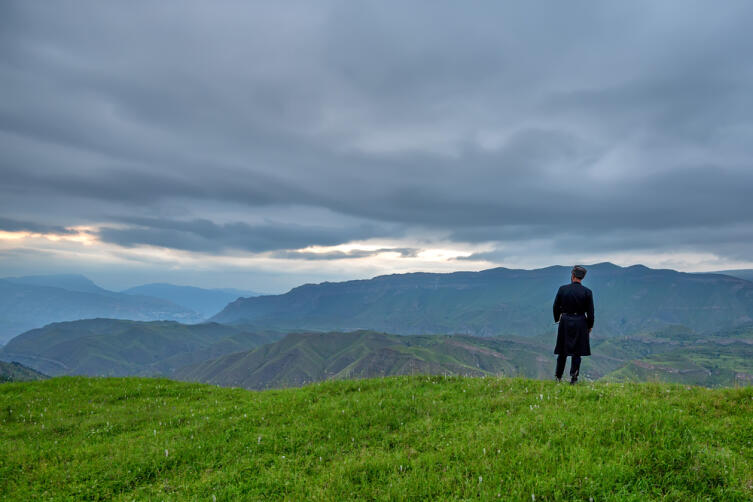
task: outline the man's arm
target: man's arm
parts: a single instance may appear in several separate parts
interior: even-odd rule
[[[554,321],[555,323],[559,321],[560,311],[560,298],[561,288],[557,293],[554,301],[553,308],[553,313]]]
[[[589,331],[593,328],[595,319],[594,318],[594,309],[593,296],[591,291],[589,289],[587,296],[587,315],[588,321]]]

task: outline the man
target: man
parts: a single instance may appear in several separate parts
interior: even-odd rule
[[[581,356],[591,356],[589,336],[594,324],[594,308],[592,291],[580,283],[587,273],[584,267],[576,265],[571,272],[571,283],[560,287],[554,300],[553,311],[555,323],[559,323],[557,340],[554,353],[558,355],[555,374],[557,382],[561,381],[565,366],[567,357],[571,355],[571,364],[570,368],[571,384],[575,384],[578,378],[581,361]]]

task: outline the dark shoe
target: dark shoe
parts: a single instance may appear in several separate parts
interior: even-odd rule
[[[561,377],[555,377],[556,383],[561,383]]]
[[[572,378],[570,382],[570,385],[575,385],[577,382],[577,378]]]

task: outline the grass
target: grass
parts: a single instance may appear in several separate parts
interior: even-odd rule
[[[575,386],[526,379],[441,377],[423,376],[319,383],[305,388],[256,392],[152,379],[128,378],[58,378],[37,382],[0,385],[0,500],[245,500],[268,499],[309,500],[474,500],[753,500],[753,388],[711,389],[661,384],[583,384]]]

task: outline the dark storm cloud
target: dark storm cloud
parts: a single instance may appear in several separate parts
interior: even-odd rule
[[[73,234],[77,232],[72,230],[58,226],[52,225],[41,224],[30,222],[21,221],[0,217],[0,230],[8,232],[22,232],[41,233],[64,234]]]
[[[297,249],[313,245],[330,246],[344,242],[377,236],[392,235],[386,229],[364,224],[354,227],[320,227],[309,225],[284,224],[272,222],[254,225],[239,222],[219,224],[203,219],[198,219],[187,221],[146,218],[122,218],[137,225],[122,228],[102,227],[97,234],[101,241],[128,247],[139,245],[147,245],[193,251],[211,252],[215,253],[232,249],[259,252],[286,249]]]
[[[753,8],[749,2],[725,2],[724,9],[701,2],[655,2],[479,3],[472,8],[455,2],[398,3],[300,2],[296,3],[106,2],[4,2],[0,10],[0,176],[0,214],[62,228],[69,222],[101,224],[100,239],[125,246],[145,244],[218,253],[224,250],[275,251],[382,237],[411,237],[407,227],[459,242],[508,243],[495,254],[549,252],[553,249],[601,251],[688,249],[739,257],[753,242],[747,228],[753,227],[753,93],[753,43],[748,24]],[[245,216],[278,208],[294,208],[288,219],[254,225]],[[308,208],[330,211],[331,222],[314,221]],[[281,252],[280,256],[313,259],[324,257]],[[589,239],[569,239],[571,227]]]

